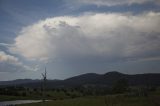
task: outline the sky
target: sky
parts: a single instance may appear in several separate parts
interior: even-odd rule
[[[156,73],[160,73],[160,0],[0,0],[0,81],[19,79],[41,79],[41,73],[44,72],[45,66],[47,69],[47,75],[48,79],[65,79],[77,75],[88,73],[94,73],[103,74],[112,71],[116,71],[128,74]]]

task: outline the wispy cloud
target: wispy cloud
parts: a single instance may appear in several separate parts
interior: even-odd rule
[[[160,61],[160,56],[156,57],[149,57],[140,59],[137,61]]]
[[[0,42],[0,46],[7,47],[8,48],[14,46],[13,44],[1,43]]]
[[[70,2],[78,4],[86,4],[90,5],[105,6],[109,6],[122,5],[126,5],[137,4],[141,4],[149,2],[152,2],[156,4],[158,3],[159,4],[160,3],[159,0],[67,0]]]
[[[4,53],[6,52],[0,51],[0,72],[22,72],[27,71],[31,71],[35,70],[31,68],[30,67],[25,65],[21,62],[19,60],[17,57]]]

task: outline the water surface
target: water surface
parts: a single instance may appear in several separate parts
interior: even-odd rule
[[[14,105],[20,104],[33,103],[42,102],[42,100],[15,100],[13,101],[6,101],[0,102],[0,106]]]

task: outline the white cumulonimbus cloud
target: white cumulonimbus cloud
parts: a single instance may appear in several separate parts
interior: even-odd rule
[[[137,4],[141,4],[149,2],[152,2],[157,4],[158,3],[159,5],[160,1],[158,0],[70,0],[68,1],[73,3],[80,4],[86,4],[90,5],[105,6],[109,6],[122,5],[126,5]]]
[[[53,59],[70,60],[80,60],[84,61],[87,60],[91,60],[91,61],[100,59],[101,60],[121,60],[137,58],[141,59],[144,58],[154,58],[159,57],[160,53],[160,29],[159,31],[160,25],[160,13],[156,12],[146,12],[146,13],[135,15],[127,13],[126,14],[114,13],[96,13],[86,14],[79,16],[68,16],[49,18],[40,21],[29,26],[23,28],[19,34],[15,39],[15,43],[13,47],[10,47],[10,51],[17,53],[22,55],[28,59],[43,60]]]
[[[9,55],[2,51],[0,51],[0,72],[18,72],[16,71],[21,72],[26,71],[30,71],[34,70],[29,67],[25,65],[21,62],[19,60],[17,57],[10,55]]]

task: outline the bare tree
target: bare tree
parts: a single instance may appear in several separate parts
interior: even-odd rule
[[[42,87],[42,92],[43,98],[43,102],[45,102],[45,97],[46,85],[47,77],[46,66],[45,69],[45,73],[42,73],[43,82]]]

